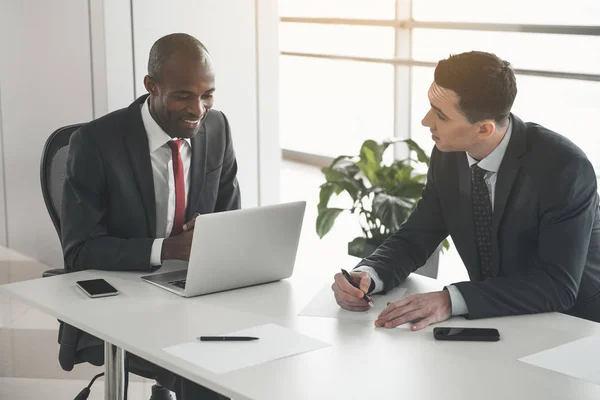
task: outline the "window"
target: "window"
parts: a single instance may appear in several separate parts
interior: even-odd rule
[[[378,140],[393,136],[394,101],[393,94],[393,66],[384,64],[296,57],[282,57],[280,65],[280,85],[282,93],[280,116],[283,148],[309,153],[334,157],[341,154],[356,154],[362,143],[367,137]]]
[[[353,18],[372,19],[394,19],[395,13],[395,0],[371,0],[367,1],[363,0],[279,0],[279,11],[281,16],[294,17],[316,17],[339,18],[345,18],[349,19]]]
[[[555,4],[546,0],[507,0],[494,7],[479,0],[374,0],[369,2],[353,0],[280,0],[281,96],[281,136],[284,149],[332,157],[342,154],[356,154],[361,142],[367,139],[379,140],[391,136],[412,138],[428,151],[434,146],[428,129],[421,126],[421,121],[429,106],[427,91],[433,79],[433,70],[437,61],[451,54],[472,50],[490,51],[512,63],[517,75],[518,94],[512,111],[522,119],[539,123],[568,137],[585,151],[600,175],[600,140],[592,122],[600,107],[600,4],[597,0],[573,0],[567,3]]]
[[[596,0],[577,0],[556,2],[545,0],[507,0],[492,3],[479,0],[412,0],[414,19],[422,21],[437,21],[460,22],[490,23],[534,24],[557,25],[597,25],[600,14],[600,2]]]

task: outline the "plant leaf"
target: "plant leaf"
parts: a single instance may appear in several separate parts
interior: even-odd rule
[[[415,151],[417,155],[417,159],[421,162],[425,163],[429,166],[429,157],[424,151],[417,143],[410,139],[408,139],[404,141],[408,146],[411,151]]]
[[[413,178],[411,178],[411,174],[414,169],[410,166],[405,166],[403,163],[403,167],[401,169],[397,169],[395,173],[395,179],[396,183],[400,183],[405,181],[409,181]]]
[[[427,174],[417,174],[412,177],[412,180],[415,181],[422,183],[424,183],[426,182]]]
[[[358,257],[363,251],[365,247],[366,242],[366,238],[362,237],[357,237],[350,242],[349,241],[348,248],[348,252],[350,255],[354,255]]]
[[[322,238],[329,232],[333,225],[335,220],[342,211],[344,211],[343,209],[333,208],[325,208],[319,210],[316,222],[316,231],[319,237]]]
[[[397,197],[384,193],[380,193],[374,196],[372,207],[373,208],[372,212],[389,231],[395,232],[405,220],[411,211],[414,205],[412,199]]]
[[[446,239],[442,242],[443,248],[443,250],[449,250],[450,245],[448,240]]]
[[[398,183],[394,189],[391,194],[397,197],[409,198],[414,199],[419,199],[423,191],[424,184],[420,182],[411,181],[406,182],[402,182]]]
[[[385,147],[372,140],[366,140],[363,144],[360,151],[360,160],[356,163],[359,167],[365,176],[373,186],[377,186],[379,184],[377,174],[381,167],[382,159],[382,155]]]
[[[327,182],[321,185],[320,196],[320,200],[318,206],[318,210],[320,210],[327,207],[329,201],[332,194],[334,193],[338,194],[342,191],[342,187],[337,184],[338,183],[332,182]]]

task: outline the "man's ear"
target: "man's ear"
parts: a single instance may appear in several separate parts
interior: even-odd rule
[[[144,85],[149,94],[155,95],[159,94],[158,93],[157,83],[156,82],[153,78],[148,75],[147,74],[144,78]]]
[[[495,121],[491,120],[485,120],[480,123],[478,135],[479,134],[480,137],[489,137],[494,133],[496,129],[496,125]]]

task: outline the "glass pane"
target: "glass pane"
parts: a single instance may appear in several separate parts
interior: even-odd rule
[[[334,25],[291,23],[280,23],[280,51],[312,53],[338,55],[346,55],[363,57],[394,58],[394,28],[388,27]]]
[[[280,59],[280,127],[282,148],[334,157],[343,154],[358,154],[362,142],[367,139],[382,140],[393,135],[393,65],[283,56]]]
[[[530,121],[538,123],[569,138],[585,152],[593,164],[597,174],[600,174],[600,136],[594,121],[600,109],[600,82],[593,82],[561,79],[527,76],[517,76],[518,93],[512,111],[524,121]]]
[[[413,55],[416,60],[436,62],[453,54],[474,50],[491,52],[508,61],[516,68],[558,71],[596,74],[600,73],[600,37],[590,36],[505,32],[498,32],[422,29],[414,29],[413,34]]]
[[[434,142],[431,138],[431,134],[428,128],[421,125],[421,121],[429,110],[430,106],[427,93],[433,80],[433,68],[425,67],[413,67],[411,75],[412,79],[411,86],[411,138],[416,142],[429,154],[433,148]]]
[[[567,2],[551,2],[547,0],[505,0],[491,3],[487,1],[475,0],[418,0],[413,2],[413,16],[416,20],[431,21],[474,22],[533,24],[564,25],[597,25],[600,18],[600,2],[596,0],[574,0]]]
[[[600,82],[592,82],[562,79],[517,75],[518,94],[512,110],[518,117],[527,122],[535,122],[542,125],[567,137],[584,150],[593,164],[597,174],[600,174],[600,138],[595,127],[591,122],[600,109]],[[432,148],[434,143],[431,139],[429,130],[419,123],[429,108],[427,93],[429,87],[433,80],[433,68],[413,67],[411,127],[413,139],[423,146]]]
[[[279,10],[280,16],[287,17],[314,17],[337,18],[383,19],[395,19],[395,0],[371,0],[367,1],[361,0],[279,0]]]

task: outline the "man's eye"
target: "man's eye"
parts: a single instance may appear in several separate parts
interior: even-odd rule
[[[439,112],[436,112],[437,116],[442,120],[446,120],[445,119]]]
[[[186,100],[190,97],[187,95],[179,95],[175,97],[177,98],[175,99],[180,100]]]
[[[212,93],[211,95],[203,95],[202,98],[205,99],[209,100],[213,98],[213,97]]]

